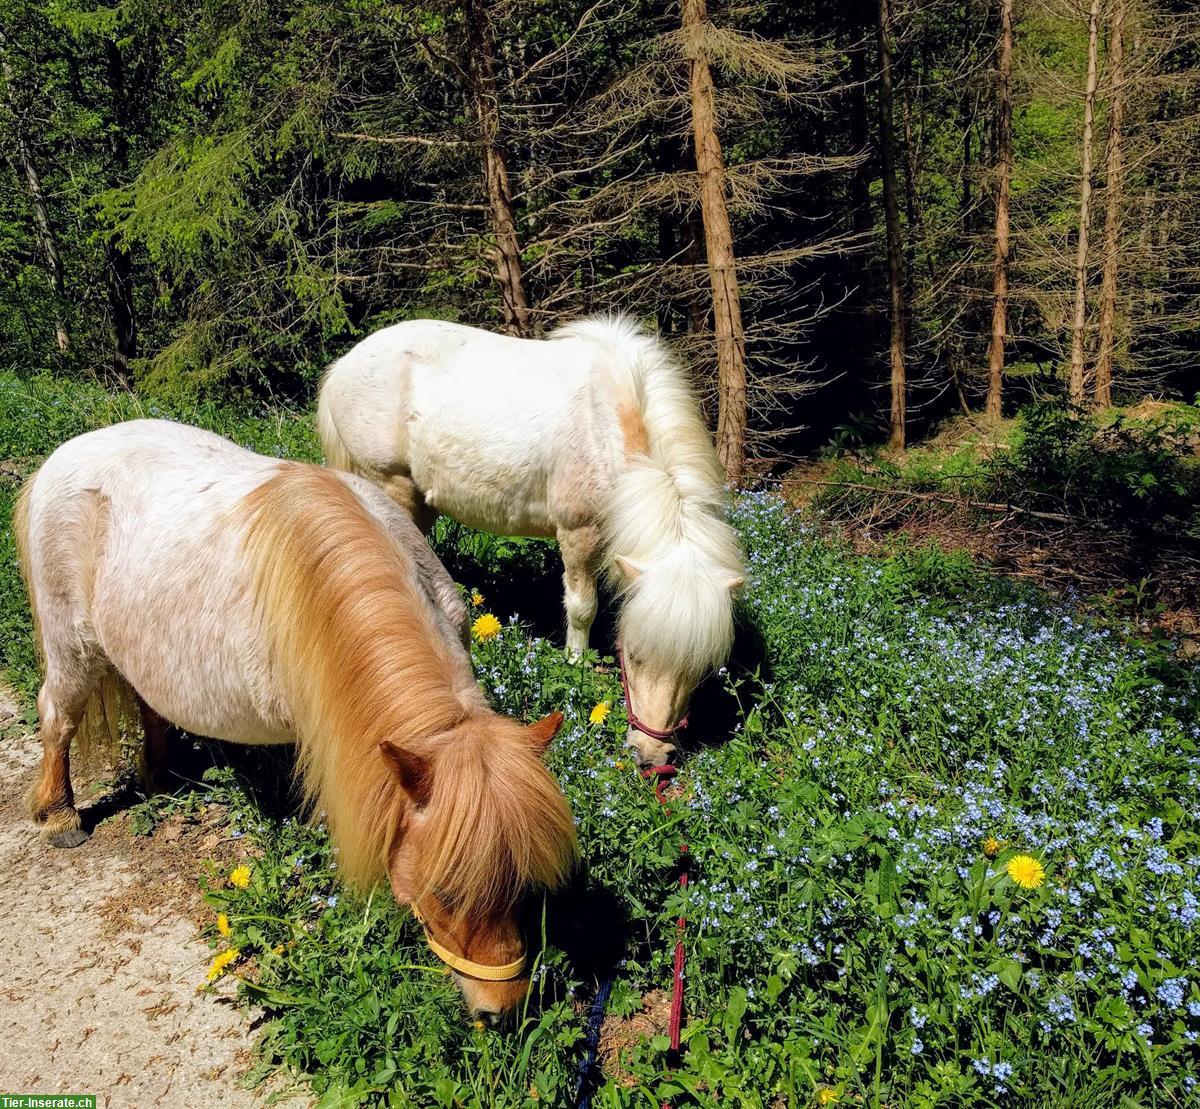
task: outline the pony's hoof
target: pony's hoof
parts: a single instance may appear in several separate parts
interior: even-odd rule
[[[81,816],[73,805],[59,805],[48,807],[42,818],[42,836],[49,845],[60,848],[75,848],[88,839],[89,833],[83,830]]]
[[[143,763],[139,765],[138,775],[140,783],[147,796],[173,793],[179,787],[179,779],[167,769],[160,767],[151,767]]]
[[[76,848],[88,840],[90,834],[80,828],[68,828],[47,836],[47,842],[55,848],[68,849]]]

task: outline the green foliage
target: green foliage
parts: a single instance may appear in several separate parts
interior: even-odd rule
[[[1098,418],[1054,404],[1040,404],[1024,410],[1012,451],[992,461],[990,471],[997,498],[1017,505],[1063,513],[1099,525],[1150,534],[1200,536],[1200,468],[1195,457],[1195,433],[1200,424],[1200,409],[1177,406],[1166,423],[1137,422],[1119,414],[1102,426]]]
[[[474,648],[478,674],[499,709],[527,719],[558,708],[567,721],[548,758],[575,811],[590,882],[614,898],[631,922],[609,1014],[624,1022],[669,983],[676,915],[689,915],[685,1056],[678,1070],[666,1070],[666,1035],[635,1036],[595,1096],[599,1106],[812,1104],[828,1088],[845,1104],[993,1107],[1006,1104],[1100,1105],[1189,1102],[1198,1075],[1193,1043],[1200,1030],[1200,829],[1193,800],[1199,767],[1194,670],[1180,670],[1116,625],[1093,624],[937,550],[903,550],[885,559],[858,558],[820,537],[768,494],[742,497],[736,513],[753,569],[742,619],[762,636],[767,660],[758,678],[735,666],[721,678],[738,709],[731,733],[689,755],[669,811],[658,805],[626,752],[618,679],[609,659],[592,655],[577,665],[515,622]],[[214,944],[239,950],[239,993],[268,1012],[261,1041],[264,1070],[279,1063],[308,1076],[324,1104],[519,1106],[571,1103],[589,981],[552,939],[570,899],[540,907],[533,932],[549,937],[530,1003],[510,1035],[471,1027],[452,987],[386,889],[365,900],[341,891],[324,827],[269,817],[226,775],[208,787],[233,813],[231,833],[248,846],[253,879],[243,892],[214,872],[207,896],[233,930]],[[1030,890],[1016,885],[1006,868],[1018,854],[1039,859],[1047,878]],[[527,557],[522,548],[499,550],[462,531],[441,538],[492,559]],[[681,832],[691,844],[693,883],[680,893],[671,870]],[[590,708],[607,699],[614,709],[603,725],[589,723]]]

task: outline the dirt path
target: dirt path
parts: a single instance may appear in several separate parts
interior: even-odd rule
[[[197,935],[196,924],[205,915],[195,882],[203,858],[221,855],[227,843],[211,821],[164,825],[151,840],[132,836],[123,818],[102,824],[87,843],[73,851],[54,850],[43,844],[26,814],[23,800],[41,753],[35,738],[15,723],[16,707],[0,688],[0,999],[0,1093],[96,1093],[99,1106],[147,1108],[159,1105],[245,1107],[265,1105],[266,1094],[246,1092],[237,1081],[254,1061],[250,1020],[228,1000],[197,993],[211,953]]]

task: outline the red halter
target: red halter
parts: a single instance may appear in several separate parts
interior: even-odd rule
[[[687,710],[681,719],[670,728],[663,730],[656,729],[645,724],[636,716],[632,703],[622,650],[619,641],[616,647],[616,654],[619,666],[627,712],[627,717],[631,727],[657,740],[664,741],[671,739],[675,732],[688,726],[689,718]]]

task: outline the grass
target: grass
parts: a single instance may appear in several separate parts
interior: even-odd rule
[[[913,503],[945,514],[972,501],[1029,512],[1060,523],[1153,542],[1194,542],[1200,535],[1200,462],[1196,457],[1200,436],[1200,406],[1147,401],[1094,413],[1072,410],[1056,402],[1026,405],[1017,418],[991,426],[981,417],[954,417],[936,436],[899,456],[883,451],[833,456],[825,462],[813,498],[816,507],[833,518],[858,518],[880,524],[880,517],[904,517]],[[792,476],[802,489],[807,470],[803,467]]]
[[[479,678],[499,708],[527,719],[558,708],[568,719],[548,758],[577,816],[587,887],[533,909],[531,926],[548,940],[520,1029],[509,1036],[470,1026],[454,989],[386,890],[366,900],[343,893],[322,824],[302,822],[257,799],[254,779],[214,769],[205,790],[230,811],[230,834],[248,841],[252,870],[245,890],[214,870],[207,884],[214,949],[239,951],[228,967],[242,997],[264,1007],[260,1074],[279,1065],[306,1076],[325,1105],[524,1106],[572,1104],[596,953],[615,940],[620,960],[609,1013],[628,1022],[668,983],[676,915],[686,909],[690,927],[684,1062],[670,1071],[665,1034],[630,1035],[619,1059],[608,1058],[593,1104],[605,1107],[723,1105],[1009,1106],[1175,1106],[1195,1103],[1200,1006],[1200,820],[1196,673],[1119,622],[1102,623],[985,573],[963,556],[903,548],[885,558],[858,557],[821,535],[769,493],[741,497],[734,512],[752,567],[740,621],[747,648],[696,702],[696,740],[669,811],[658,805],[621,747],[625,724],[617,676],[601,656],[568,664],[549,616],[515,622],[545,603],[525,582],[555,591],[546,545],[501,543],[452,527],[438,541],[462,584],[484,592],[476,612],[497,611],[504,631],[474,648]],[[1045,880],[1026,890],[1008,875],[1008,863],[1024,854],[1043,864]],[[693,882],[683,895],[672,868],[681,832],[691,842]],[[273,443],[305,454],[311,442],[296,429]],[[607,699],[614,708],[603,724],[588,723],[592,706]],[[7,576],[0,602],[19,613]],[[227,915],[230,935],[218,934],[216,912]]]

